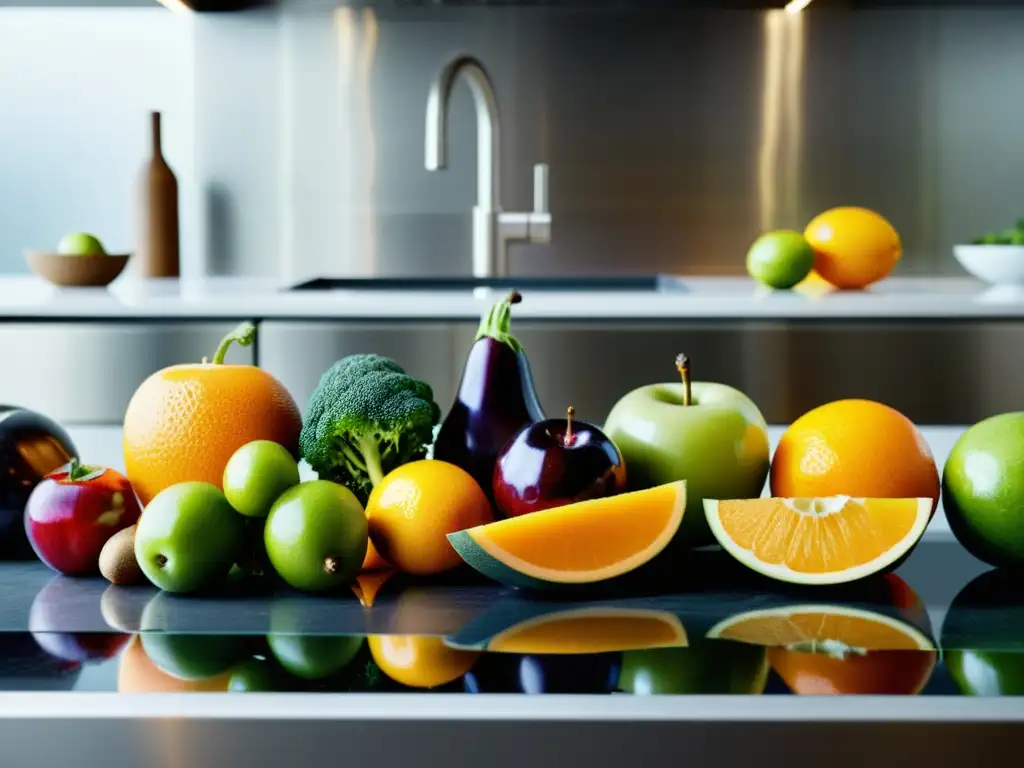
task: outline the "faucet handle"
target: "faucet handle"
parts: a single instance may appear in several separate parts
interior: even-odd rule
[[[549,166],[544,163],[539,163],[534,165],[534,213],[549,213]]]

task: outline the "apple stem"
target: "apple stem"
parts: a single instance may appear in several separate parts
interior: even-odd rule
[[[689,359],[684,353],[679,353],[674,361],[678,372],[682,380],[683,388],[683,406],[690,406],[692,398],[691,388],[690,367]]]
[[[329,556],[325,558],[323,567],[325,572],[329,574],[333,574],[337,572],[338,568],[338,563],[336,558],[332,556]]]
[[[223,364],[228,350],[233,343],[237,343],[245,347],[249,347],[255,341],[256,329],[255,325],[249,321],[244,321],[223,338],[214,355],[212,363],[216,365]]]
[[[573,406],[569,406],[567,410],[567,423],[564,440],[564,444],[567,446],[572,446],[574,439],[574,437],[572,429],[575,410]]]
[[[81,464],[79,457],[72,457],[68,473],[68,479],[73,482],[81,480],[96,472],[96,468]]]

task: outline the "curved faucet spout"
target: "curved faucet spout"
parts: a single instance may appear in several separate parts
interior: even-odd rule
[[[465,78],[472,94],[476,112],[478,151],[478,194],[477,209],[489,212],[500,211],[499,178],[499,119],[496,95],[491,80],[482,64],[470,55],[459,55],[450,60],[437,74],[429,89],[426,116],[425,168],[430,171],[446,168],[448,136],[448,112],[452,88],[460,75]]]

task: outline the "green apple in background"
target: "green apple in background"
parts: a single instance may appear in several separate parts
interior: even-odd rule
[[[765,419],[753,401],[737,389],[718,383],[689,381],[689,361],[681,354],[676,363],[683,382],[655,384],[635,389],[619,400],[607,417],[604,430],[622,452],[626,464],[628,485],[631,490],[639,490],[679,480],[687,480],[687,507],[676,541],[685,546],[699,546],[715,543],[703,511],[703,499],[758,498],[762,493],[769,470],[770,447]]]
[[[942,481],[942,500],[949,526],[960,543],[974,556],[994,566],[1024,566],[1024,412],[1013,412],[990,417],[968,428],[955,444],[945,464]]]
[[[104,255],[106,252],[103,245],[98,238],[93,235],[86,233],[73,233],[65,236],[61,239],[58,245],[58,253],[65,255]]]
[[[147,578],[156,586],[166,591],[186,593],[217,586],[223,583],[242,550],[245,539],[245,518],[231,507],[222,491],[213,484],[202,482],[184,482],[173,485],[157,494],[146,507],[137,527],[135,542],[136,559]]]

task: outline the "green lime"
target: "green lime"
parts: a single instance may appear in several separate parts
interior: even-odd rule
[[[285,670],[297,677],[307,680],[317,680],[329,677],[343,670],[357,655],[363,646],[365,638],[361,636],[333,635],[272,634],[267,636],[267,641],[276,659]]]
[[[274,569],[288,584],[297,589],[316,592],[327,591],[347,587],[359,573],[368,548],[368,525],[363,508],[353,493],[343,486],[326,480],[314,480],[299,484],[284,492],[273,505],[264,528],[264,540],[267,554]]]
[[[964,695],[975,696],[1024,696],[1024,654],[1012,651],[989,651],[953,650],[944,652],[944,663],[955,683]]]
[[[718,640],[701,641],[689,647],[635,650],[624,652],[618,686],[619,690],[639,695],[684,694],[761,694],[766,686],[769,671],[766,648],[758,646],[741,644]]]
[[[943,506],[952,532],[964,547],[974,556],[994,566],[1024,566],[1024,474],[1019,470],[1024,464],[1024,412],[1012,412],[994,416],[977,423],[964,432],[954,446],[945,464],[942,481]]]
[[[59,254],[66,255],[101,255],[105,254],[105,250],[100,240],[93,235],[86,233],[73,233],[65,236],[61,239],[57,248]]]
[[[235,666],[230,673],[227,688],[227,692],[268,692],[279,690],[278,681],[278,670],[275,664],[267,659],[252,657]]]
[[[245,519],[233,509],[220,489],[210,483],[198,482],[184,482],[166,488],[150,501],[138,523],[135,540],[136,559],[147,578],[158,588],[171,592],[193,592],[223,583],[239,555],[244,542]]]
[[[165,673],[182,680],[199,680],[215,676],[227,670],[238,661],[243,646],[242,637],[227,635],[152,633],[141,633],[142,647],[150,661]]]
[[[780,230],[764,234],[756,240],[747,255],[747,270],[752,277],[759,282],[774,289],[789,289],[803,281],[813,269],[815,256],[813,249],[802,233],[790,230]]]
[[[299,484],[299,470],[296,461],[284,446],[268,440],[258,440],[249,443],[238,449],[228,461],[223,474],[223,488],[229,503],[241,514],[251,517],[267,517],[272,505],[283,492]]]

